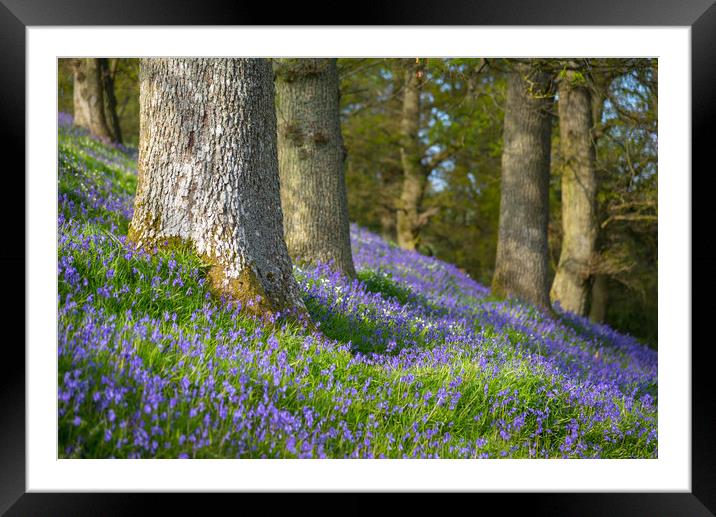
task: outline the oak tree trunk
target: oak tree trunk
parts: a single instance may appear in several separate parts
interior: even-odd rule
[[[595,151],[591,134],[593,124],[591,91],[583,76],[572,71],[566,71],[559,83],[559,98],[558,107],[560,131],[560,152],[562,159],[561,202],[563,237],[560,258],[551,291],[552,301],[560,304],[563,309],[581,315],[586,315],[590,276],[598,229],[596,214],[596,188]]]
[[[213,293],[239,301],[245,310],[260,314],[288,311],[305,312],[284,239],[279,187],[273,75],[270,62],[265,59],[142,59],[140,65],[140,134],[137,195],[128,238],[141,247],[187,243],[210,264],[209,279]]]
[[[527,64],[517,64],[508,75],[504,121],[499,224],[495,270],[491,290],[498,296],[511,296],[544,308],[549,308],[548,261],[548,191],[550,168],[551,107],[553,100],[550,90],[550,77],[545,73]]]
[[[110,68],[109,59],[100,57],[99,62],[102,80],[106,111],[106,119],[112,134],[112,138],[114,142],[121,144],[123,143],[122,135],[117,110],[117,102],[114,85],[114,77]]]
[[[101,73],[100,59],[95,58],[82,58],[72,60],[74,83],[73,93],[74,107],[74,125],[88,129],[91,134],[99,138],[111,140],[112,136],[105,117],[104,91]]]
[[[602,274],[597,274],[594,277],[591,289],[591,296],[589,317],[591,321],[599,323],[605,322],[608,298],[607,276]]]
[[[400,247],[407,250],[416,250],[419,240],[419,232],[422,225],[420,221],[420,209],[422,200],[427,183],[427,174],[422,164],[422,147],[419,140],[420,118],[421,105],[420,98],[422,88],[424,69],[423,62],[416,61],[407,64],[404,73],[404,86],[402,112],[400,130],[400,155],[403,175],[402,182],[402,189],[396,213],[396,232],[397,242]]]
[[[274,59],[274,70],[276,74],[276,106],[278,122],[278,152],[285,239],[290,254],[294,259],[312,263],[330,263],[338,270],[351,277],[356,277],[351,248],[344,166],[345,156],[340,124],[339,99],[339,83],[336,59],[286,59]]]
[[[384,240],[391,242],[395,241],[396,225],[395,212],[388,210],[381,211],[379,216],[381,231],[381,235]]]
[[[593,73],[592,78],[591,100],[592,104],[592,141],[595,151],[595,164],[597,157],[596,152],[598,141],[602,138],[604,129],[602,119],[608,88],[614,76],[609,73]],[[593,270],[590,297],[589,317],[592,322],[605,323],[608,304],[608,275]],[[604,240],[604,231],[597,226],[597,239],[595,248],[593,264],[598,261],[600,240]],[[604,208],[595,202],[595,208],[597,220],[602,220]],[[597,191],[599,190],[600,178],[596,172]]]

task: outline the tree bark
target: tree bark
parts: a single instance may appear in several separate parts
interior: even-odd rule
[[[102,81],[103,90],[106,102],[106,119],[110,130],[112,134],[112,140],[117,143],[122,144],[123,142],[119,119],[117,112],[117,102],[114,85],[114,78],[110,70],[109,59],[105,58],[99,58],[99,63]]]
[[[596,142],[602,137],[603,131],[603,127],[602,118],[604,110],[604,103],[608,96],[608,89],[614,77],[613,72],[598,72],[592,74],[591,80],[592,84],[591,98],[592,122],[592,136],[593,144],[596,150]]]
[[[422,88],[424,69],[424,63],[417,60],[406,65],[404,73],[404,86],[401,125],[400,152],[403,175],[401,192],[398,209],[396,213],[396,234],[398,245],[402,248],[408,250],[416,250],[419,241],[420,221],[420,208],[427,182],[427,175],[422,163],[422,148],[419,141],[420,117],[421,106],[420,97]]]
[[[95,58],[81,58],[72,61],[72,65],[74,77],[74,90],[73,94],[74,104],[74,125],[88,129],[91,134],[99,138],[111,140],[112,136],[105,117],[104,104],[104,90],[101,75],[100,59]]]
[[[590,276],[598,229],[596,214],[596,193],[597,185],[595,165],[595,151],[591,134],[593,123],[593,107],[590,89],[583,75],[568,69],[559,82],[559,100],[558,105],[560,132],[560,152],[563,162],[561,183],[563,240],[559,262],[551,291],[551,298],[565,310],[581,315],[586,315]]]
[[[380,213],[380,219],[381,235],[383,239],[390,242],[395,241],[395,233],[396,229],[395,212],[386,210]]]
[[[608,295],[607,276],[602,274],[598,274],[594,276],[591,291],[591,298],[589,318],[594,322],[600,323],[605,322],[608,299]]]
[[[499,224],[495,271],[492,284],[492,292],[500,297],[511,296],[543,308],[550,309],[548,277],[548,192],[550,169],[551,108],[553,97],[550,91],[550,76],[529,64],[516,64],[514,69],[508,74],[504,123]]]
[[[339,81],[335,58],[329,59],[274,59],[274,70],[276,74],[276,105],[278,121],[278,152],[285,239],[290,254],[294,259],[310,263],[331,263],[334,268],[351,277],[356,277],[351,248],[344,166],[345,154],[340,124],[339,99]]]
[[[597,158],[597,145],[603,134],[603,126],[602,119],[605,101],[607,97],[609,86],[614,77],[611,72],[606,72],[592,74],[592,92],[591,96],[592,110],[592,143],[595,150],[595,166]],[[592,322],[605,323],[608,300],[608,275],[593,270],[590,298],[590,312],[589,317]],[[603,246],[604,232],[598,226],[593,265],[599,255],[598,249]],[[598,222],[604,219],[604,207],[595,202],[595,215]],[[601,180],[597,171],[595,175],[597,184],[596,189],[599,190]]]
[[[128,238],[140,248],[187,243],[210,265],[209,282],[213,293],[242,303],[244,310],[258,314],[294,311],[300,314],[305,312],[284,239],[280,200],[273,76],[270,61],[263,59],[162,59],[141,59],[140,68],[140,133],[137,194]]]

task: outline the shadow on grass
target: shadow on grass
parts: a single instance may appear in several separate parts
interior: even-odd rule
[[[624,347],[624,343],[619,341],[620,336],[611,334],[608,332],[584,323],[568,313],[557,313],[555,316],[558,322],[577,333],[578,336],[586,340],[596,339],[604,345],[616,350],[620,349]]]
[[[320,322],[320,331],[328,338],[345,343],[350,343],[352,353],[362,353],[395,354],[407,345],[401,340],[380,320],[366,320],[355,315],[351,314],[332,312],[316,300],[310,297],[304,297],[304,302],[313,321]],[[424,297],[416,294],[396,282],[387,274],[370,270],[362,270],[357,275],[367,291],[379,294],[384,298],[396,301],[402,305],[419,306],[430,312],[437,312],[442,309],[436,306]],[[392,340],[396,343],[389,351],[388,346]]]
[[[369,292],[381,294],[385,298],[392,298],[405,305],[417,298],[421,298],[411,291],[395,282],[388,274],[372,270],[362,270],[357,273],[358,278]]]
[[[381,334],[383,333],[377,324],[371,321],[366,321],[346,314],[331,312],[311,297],[304,297],[304,302],[313,322],[320,322],[320,332],[328,338],[344,343],[350,343],[352,353],[383,353],[386,349],[386,343],[381,342]]]
[[[443,316],[449,311],[444,307],[442,307],[421,294],[417,293],[395,281],[389,274],[384,272],[371,270],[363,270],[357,273],[358,278],[369,292],[381,294],[385,299],[393,299],[397,301],[402,305],[408,305],[426,310],[430,314],[436,316]]]

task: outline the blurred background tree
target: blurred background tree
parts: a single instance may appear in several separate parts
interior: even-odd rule
[[[137,147],[139,136],[139,60],[135,58],[106,58],[106,65],[109,78],[113,84],[116,101],[116,112],[123,144],[132,147]],[[73,97],[73,76],[71,59],[58,59],[58,110],[65,113],[74,114]],[[106,120],[110,121],[112,116],[109,104],[111,100],[105,95]]]

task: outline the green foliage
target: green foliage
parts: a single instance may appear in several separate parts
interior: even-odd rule
[[[657,60],[643,59],[632,62],[618,70],[607,84],[601,128],[602,136],[598,141],[597,156],[600,184],[599,206],[601,259],[597,267],[609,277],[609,299],[606,322],[612,326],[636,336],[653,347],[657,347],[658,255],[658,225],[657,221],[658,181],[658,149]]]
[[[435,105],[443,107],[434,113],[428,133],[429,139],[444,148],[450,146],[453,153],[433,170],[431,186],[426,196],[425,205],[439,207],[439,213],[431,219],[423,234],[425,244],[435,256],[458,265],[474,278],[486,285],[491,283],[496,250],[500,195],[500,174],[502,146],[502,125],[504,98],[504,81],[499,74],[482,67],[481,60],[463,59],[459,60],[446,60],[444,75],[432,78],[430,91]]]
[[[347,150],[346,175],[349,215],[352,221],[394,239],[394,201],[399,195],[402,170],[400,162],[399,143],[400,129],[399,125],[402,100],[402,75],[393,60],[375,59],[339,59],[338,64],[341,81],[341,97],[342,131],[345,146]]]

